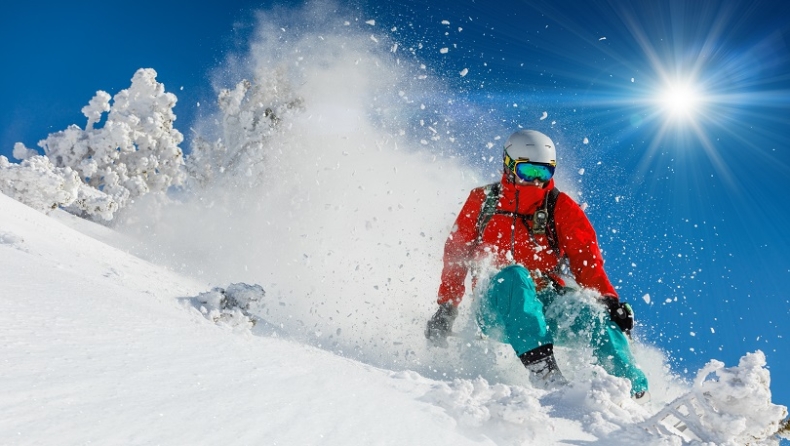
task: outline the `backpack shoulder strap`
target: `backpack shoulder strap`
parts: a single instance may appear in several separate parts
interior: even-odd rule
[[[482,204],[480,212],[477,219],[476,230],[477,234],[476,241],[478,245],[482,240],[482,234],[485,228],[496,211],[496,208],[501,190],[501,183],[497,182],[484,186],[486,197]]]
[[[545,206],[548,216],[546,228],[546,233],[550,248],[559,256],[559,244],[556,230],[555,209],[560,192],[555,186],[547,193]]]

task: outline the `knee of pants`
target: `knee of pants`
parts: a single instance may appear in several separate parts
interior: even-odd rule
[[[503,269],[492,277],[486,294],[486,298],[490,307],[504,317],[514,313],[518,314],[527,311],[531,313],[538,307],[542,308],[542,304],[538,301],[535,284],[529,272],[522,265],[512,265]]]
[[[500,326],[506,339],[502,339],[512,345],[517,353],[522,353],[552,341],[547,329],[547,325],[543,310],[543,305],[537,296],[534,282],[529,273],[523,266],[513,265],[502,270],[492,278],[485,299],[483,310],[487,316],[477,319],[485,324]],[[481,326],[486,332],[486,327]]]

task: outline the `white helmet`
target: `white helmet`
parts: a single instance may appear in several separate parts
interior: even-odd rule
[[[534,163],[538,163],[556,165],[556,152],[554,143],[549,137],[540,132],[532,130],[519,130],[511,135],[506,142],[504,148],[505,154],[514,160],[528,160]]]

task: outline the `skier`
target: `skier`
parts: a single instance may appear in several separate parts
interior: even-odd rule
[[[589,343],[600,365],[611,375],[627,378],[631,383],[631,394],[637,401],[647,401],[647,378],[636,364],[626,336],[633,327],[633,312],[628,304],[621,303],[603,268],[603,261],[594,229],[580,207],[567,195],[555,189],[553,177],[556,165],[555,145],[548,136],[534,130],[520,130],[510,136],[504,146],[504,171],[500,182],[472,190],[457,218],[444,247],[444,264],[437,301],[439,308],[427,324],[425,336],[436,345],[445,347],[465,291],[465,279],[470,269],[478,305],[474,314],[482,332],[510,344],[523,364],[530,372],[530,381],[544,388],[553,388],[567,383],[557,364],[553,351],[554,343],[582,337]],[[584,298],[584,293],[569,293],[560,271],[564,262],[578,285],[595,291],[596,299]]]

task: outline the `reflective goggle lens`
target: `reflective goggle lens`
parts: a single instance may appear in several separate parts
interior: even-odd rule
[[[547,182],[552,178],[555,170],[555,166],[544,164],[539,164],[527,162],[516,162],[514,173],[522,180],[527,182],[531,182],[537,179],[542,182]]]

